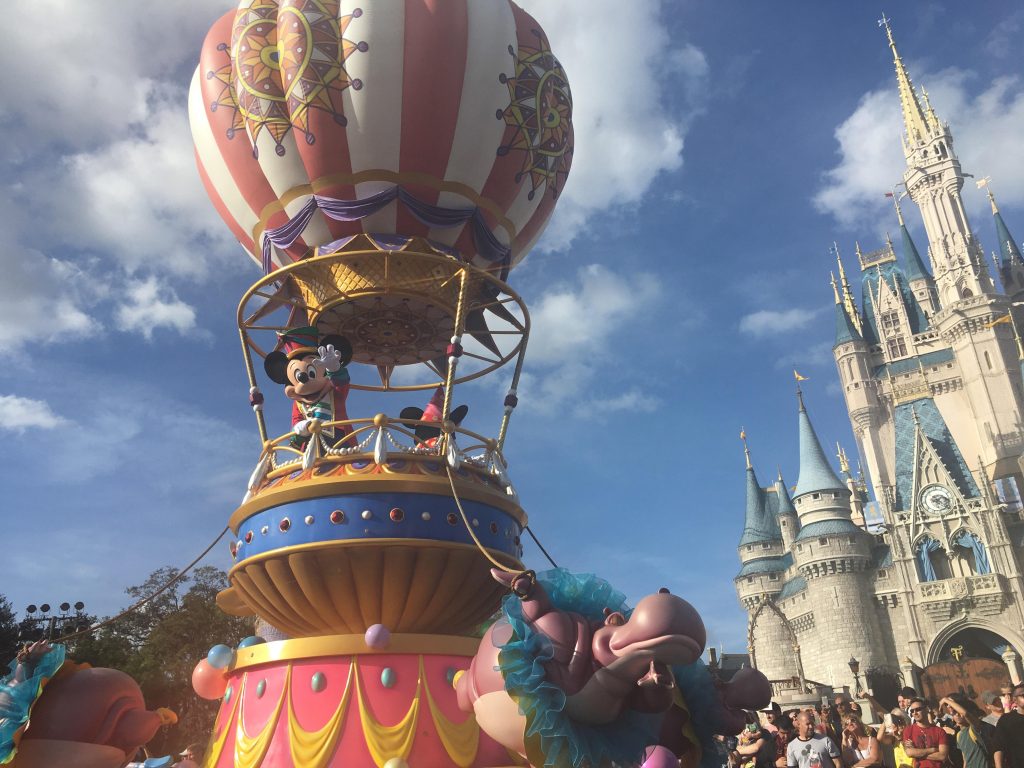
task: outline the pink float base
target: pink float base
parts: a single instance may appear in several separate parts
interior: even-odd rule
[[[294,766],[325,768],[380,768],[389,758],[403,758],[410,768],[494,768],[522,764],[504,748],[479,731],[471,715],[459,710],[450,680],[454,672],[469,667],[469,655],[371,653],[271,661],[234,670],[229,676],[229,692],[222,702],[204,764],[208,768],[287,768]],[[301,764],[295,758],[306,754]]]

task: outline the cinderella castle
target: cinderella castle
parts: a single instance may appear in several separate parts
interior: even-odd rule
[[[911,685],[932,697],[959,689],[975,695],[1021,677],[1024,648],[1024,584],[1020,554],[1024,539],[1022,455],[1024,448],[1021,324],[1024,312],[1024,260],[989,190],[999,250],[991,269],[968,221],[961,195],[965,179],[948,125],[937,116],[924,89],[915,89],[898,52],[887,19],[881,19],[894,60],[903,121],[904,193],[894,197],[900,236],[874,251],[855,251],[862,281],[858,302],[841,259],[833,283],[836,323],[834,356],[862,467],[855,473],[841,448],[836,468],[821,443],[798,389],[799,477],[791,490],[780,476],[764,487],[746,450],[746,507],[735,587],[748,617],[748,644],[752,663],[773,681],[777,698],[798,700],[831,688],[871,688],[879,701],[894,700],[898,686]],[[906,196],[919,208],[928,240],[925,259],[906,228],[899,203]]]

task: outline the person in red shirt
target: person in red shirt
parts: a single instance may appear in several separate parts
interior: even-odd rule
[[[914,768],[941,768],[948,754],[948,737],[944,730],[931,722],[927,706],[921,698],[913,698],[908,709],[912,722],[904,731],[903,736],[905,750],[908,756],[914,759]]]

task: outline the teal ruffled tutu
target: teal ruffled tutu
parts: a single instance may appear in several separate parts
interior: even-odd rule
[[[17,660],[12,661],[9,666],[10,672],[0,682],[0,763],[8,763],[13,759],[20,734],[28,722],[32,706],[41,693],[46,683],[65,662],[65,648],[61,645],[54,645],[51,650],[35,663],[23,680],[16,680]]]
[[[639,765],[648,746],[656,743],[661,717],[627,710],[615,722],[597,727],[573,722],[565,714],[566,695],[563,690],[545,679],[544,664],[553,658],[553,649],[549,639],[531,628],[523,618],[520,598],[510,594],[504,600],[502,610],[513,631],[511,640],[500,648],[499,664],[508,694],[518,702],[520,711],[527,719],[526,739],[539,739],[545,768],[600,766],[610,763],[623,766]],[[592,622],[603,622],[605,607],[629,615],[624,596],[603,579],[591,574],[576,575],[561,568],[538,574],[538,579],[557,608],[582,615]]]

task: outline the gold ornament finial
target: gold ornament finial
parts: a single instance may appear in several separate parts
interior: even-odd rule
[[[844,450],[838,441],[836,444],[837,451],[837,455],[841,472],[848,474],[850,474],[850,468],[847,457]]]
[[[993,215],[998,214],[999,212],[995,199],[990,187],[991,177],[987,176],[980,179],[976,180],[976,186],[980,189],[984,188],[988,197]]]
[[[750,470],[752,467],[751,459],[745,428],[741,427],[740,438],[743,443],[746,462],[746,469]]]

